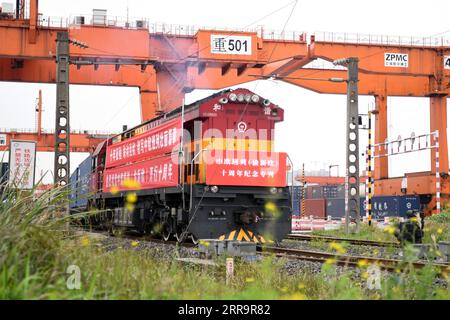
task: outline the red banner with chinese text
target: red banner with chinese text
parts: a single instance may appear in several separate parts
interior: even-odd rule
[[[123,141],[107,146],[106,157],[106,167],[109,168],[128,163],[139,161],[143,159],[165,154],[170,153],[175,149],[179,147],[181,132],[181,119],[179,118],[164,123],[141,134]]]
[[[138,182],[140,185],[140,189],[157,188],[178,186],[179,165],[173,160],[171,155],[167,156],[151,159],[140,162],[112,168],[106,168],[103,178],[103,191],[106,192],[110,191],[112,187],[116,187],[120,190],[124,190],[128,188],[122,184],[126,180],[132,180]]]
[[[229,155],[226,152],[214,151],[214,153],[209,152],[206,160],[206,183],[209,185],[229,185],[252,186],[261,186],[282,187],[286,186],[286,176],[287,172],[286,159],[286,153],[270,152],[272,153],[258,152],[252,152],[244,151]]]

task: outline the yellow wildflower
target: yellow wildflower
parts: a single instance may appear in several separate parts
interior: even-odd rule
[[[200,240],[199,244],[204,246],[207,247],[210,245],[210,242],[204,240]]]
[[[299,289],[304,289],[305,287],[306,286],[302,283],[299,283],[298,286]]]
[[[437,231],[437,232],[440,236],[443,232],[443,229],[442,228],[438,228]]]
[[[329,245],[330,248],[342,254],[346,252],[346,251],[342,245],[338,243],[334,242],[331,242]]]
[[[133,179],[125,179],[122,184],[125,187],[129,189],[140,189],[141,187],[140,183],[137,181]]]
[[[282,297],[283,299],[290,300],[305,300],[307,299],[306,295],[296,292],[298,293],[293,293],[293,294]]]
[[[325,264],[329,265],[334,264],[336,263],[336,259],[332,258],[328,258],[330,259],[326,259]]]
[[[132,248],[133,247],[137,247],[139,244],[139,242],[135,240],[134,239],[131,243]]]
[[[276,210],[276,205],[272,202],[268,202],[265,204],[265,208],[266,210],[271,212]]]
[[[377,249],[376,248],[373,252],[373,256],[374,254],[375,256],[379,254],[379,250]]]
[[[401,269],[400,268],[396,268],[395,271],[397,273],[401,273]]]
[[[89,246],[90,242],[90,241],[89,237],[85,236],[82,239],[81,237],[80,244],[85,247],[88,246]]]
[[[256,280],[252,277],[248,277],[250,278],[246,278],[245,281],[248,283],[254,282]]]
[[[357,264],[358,266],[358,267],[362,268],[367,266],[368,264],[368,260],[366,259],[360,259]]]
[[[125,206],[128,212],[133,212],[135,207],[134,204],[130,203],[126,203],[126,204]]]
[[[115,195],[119,192],[119,188],[116,186],[112,186],[110,190],[110,192],[114,195]]]
[[[396,230],[397,229],[393,226],[389,226],[385,228],[384,231],[390,234],[394,234]]]
[[[368,272],[363,272],[361,275],[362,278],[364,279],[368,279],[369,275]]]
[[[132,192],[134,193],[131,193],[127,194],[126,199],[127,202],[130,203],[136,203],[137,199],[137,197],[136,193]]]

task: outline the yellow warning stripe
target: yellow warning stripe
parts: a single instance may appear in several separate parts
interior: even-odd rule
[[[234,235],[235,237],[236,230],[232,230],[234,231],[231,231],[228,237],[228,240],[234,240]]]
[[[265,243],[267,242],[262,235],[258,235],[253,233],[252,231],[243,229],[241,228],[237,234],[237,230],[232,230],[228,235],[226,234],[222,235],[218,237],[218,240],[223,240],[227,239],[227,240],[248,241],[252,241],[256,243]],[[273,241],[268,241],[271,242]]]

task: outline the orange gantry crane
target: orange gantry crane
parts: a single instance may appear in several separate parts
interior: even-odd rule
[[[42,105],[42,92],[39,90],[36,106],[36,126],[35,130],[19,129],[0,129],[0,135],[3,136],[0,140],[0,151],[7,151],[9,147],[9,141],[12,139],[16,140],[37,141],[37,149],[42,152],[50,152],[54,151],[55,135],[53,131],[48,131],[44,132],[42,128],[42,114],[43,110]],[[98,144],[116,133],[102,132],[78,131],[71,130],[71,139],[70,152],[93,152]]]
[[[147,20],[125,21],[110,18],[105,14],[94,12],[92,16],[78,16],[71,21],[38,15],[38,0],[29,0],[29,15],[20,11],[0,19],[0,43],[7,44],[0,46],[0,81],[55,82],[55,41],[57,31],[68,31],[70,39],[88,44],[88,48],[70,47],[70,83],[123,86],[135,86],[139,88],[141,105],[141,117],[143,121],[179,106],[185,94],[195,89],[218,89],[255,80],[259,78],[271,77],[321,93],[346,94],[346,83],[332,82],[333,78],[346,78],[346,71],[338,68],[311,67],[311,62],[321,59],[327,61],[348,57],[359,58],[359,94],[375,96],[375,144],[382,143],[387,139],[387,96],[418,97],[428,97],[430,101],[430,131],[439,130],[441,190],[444,199],[450,194],[447,134],[447,99],[450,89],[450,41],[443,38],[414,38],[326,33],[309,36],[303,33],[276,33],[263,30],[231,31],[195,28],[184,26],[149,24]],[[381,195],[401,194],[401,178],[388,178],[388,162],[386,157],[375,158],[375,193]],[[408,194],[434,194],[436,190],[434,179],[436,170],[432,164],[431,171],[408,175]],[[431,161],[435,162],[434,152],[430,152]]]

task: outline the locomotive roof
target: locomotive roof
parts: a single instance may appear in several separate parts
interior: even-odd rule
[[[255,94],[255,93],[245,88],[239,88],[235,89],[226,89],[218,92],[196,101],[190,104],[184,106],[185,112],[200,107],[204,103],[223,95],[227,94],[231,92],[241,91],[245,91],[248,93]],[[138,128],[154,122],[168,120],[173,119],[181,113],[183,106],[180,106],[170,111],[152,119],[142,123],[123,132],[118,135],[120,135],[137,129]]]

